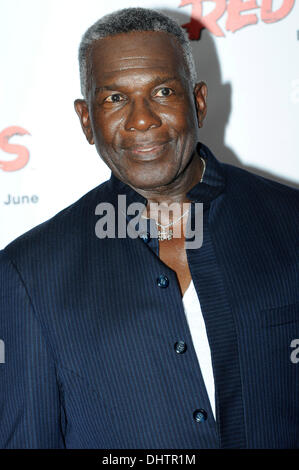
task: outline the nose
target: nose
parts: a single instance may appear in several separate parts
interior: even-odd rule
[[[161,120],[157,114],[153,110],[150,104],[147,100],[143,99],[135,99],[131,104],[127,118],[125,124],[125,129],[128,131],[134,131],[136,130],[144,132],[152,128],[161,127]]]

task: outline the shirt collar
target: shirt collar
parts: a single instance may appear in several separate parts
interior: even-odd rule
[[[197,155],[205,159],[206,167],[202,182],[198,182],[195,186],[188,191],[187,196],[190,200],[196,202],[209,203],[217,197],[224,190],[225,184],[225,175],[221,163],[217,160],[208,147],[201,143],[198,143],[197,148]],[[139,202],[146,205],[148,200],[138,193],[129,186],[120,180],[112,173],[108,184],[112,194],[116,196],[119,194],[126,194],[126,204],[128,205],[134,202]]]

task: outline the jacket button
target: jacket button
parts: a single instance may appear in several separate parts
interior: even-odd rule
[[[146,232],[142,233],[139,235],[142,240],[147,244],[150,242],[150,234],[149,232]]]
[[[207,420],[207,412],[203,409],[198,409],[194,411],[193,416],[194,420],[199,423],[201,423]]]
[[[167,288],[169,284],[169,280],[167,276],[165,275],[160,275],[157,279],[157,285],[162,288]]]
[[[174,346],[176,353],[181,354],[182,354],[187,350],[187,346],[185,342],[182,340],[177,342],[176,342]]]

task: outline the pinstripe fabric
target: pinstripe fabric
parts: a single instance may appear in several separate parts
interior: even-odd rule
[[[191,274],[199,296],[208,336],[212,351],[212,357],[215,382],[216,411],[221,448],[246,448],[246,442],[244,416],[244,410],[239,363],[238,340],[229,302],[223,284],[222,278],[215,255],[212,242],[208,228],[208,220],[209,212],[205,210],[203,228],[204,250],[188,250],[188,258],[191,269]]]
[[[63,436],[61,432],[59,389],[56,385],[56,380],[49,380],[50,377],[56,378],[56,369],[53,358],[46,345],[42,334],[39,322],[35,317],[29,297],[26,293],[25,288],[14,273],[14,268],[4,254],[1,258],[0,280],[1,290],[1,320],[0,331],[5,344],[5,363],[1,365],[0,372],[1,396],[0,407],[0,437],[1,447],[7,448],[14,447],[63,447]]]
[[[205,146],[200,145],[200,154],[208,161],[204,182],[195,186],[188,194],[191,200],[204,202],[204,240],[201,249],[188,251],[188,261],[207,327],[216,387],[216,425],[198,364],[185,316],[175,273],[158,259],[158,242],[153,238],[147,246],[141,239],[98,239],[95,235],[95,208],[99,202],[110,202],[116,206],[118,194],[127,194],[127,204],[145,199],[114,177],[50,220],[19,238],[0,253],[0,337],[5,343],[5,363],[0,365],[0,448],[158,448],[299,447],[299,366],[290,361],[290,340],[299,336],[298,291],[298,266],[295,252],[297,228],[295,221],[298,208],[298,195],[296,191],[217,161]],[[208,420],[197,424],[192,413],[199,408],[207,410]],[[188,347],[185,354],[176,354],[173,344],[184,339]],[[170,285],[164,289],[157,286],[157,276],[166,274]]]

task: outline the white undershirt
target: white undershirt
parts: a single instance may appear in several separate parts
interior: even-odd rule
[[[203,378],[209,398],[212,410],[215,418],[215,388],[210,348],[207,336],[205,324],[197,294],[192,279],[182,299],[185,312],[193,343],[200,367]]]

